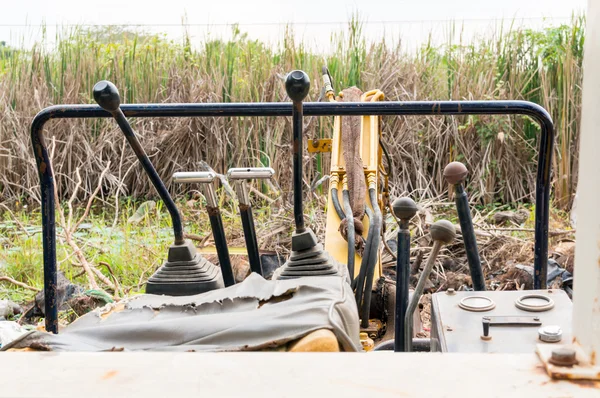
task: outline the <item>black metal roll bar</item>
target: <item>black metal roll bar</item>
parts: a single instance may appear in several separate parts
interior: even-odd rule
[[[409,116],[464,115],[507,115],[516,114],[529,116],[536,120],[541,127],[539,155],[536,183],[534,289],[546,288],[546,275],[547,263],[550,183],[554,138],[554,130],[551,118],[547,111],[539,105],[525,101],[410,101],[405,102],[347,103],[303,103],[303,114],[307,116],[351,116],[374,115]],[[53,333],[58,333],[56,292],[57,282],[54,184],[54,177],[43,130],[45,123],[52,119],[85,118],[108,118],[113,115],[96,105],[56,105],[45,108],[34,117],[31,128],[32,145],[39,173],[42,203],[45,314],[46,330]],[[193,104],[136,104],[122,105],[121,109],[126,117],[256,117],[293,116],[292,103],[215,103]]]

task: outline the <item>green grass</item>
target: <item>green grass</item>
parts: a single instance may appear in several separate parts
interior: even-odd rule
[[[136,224],[128,224],[127,219],[136,210],[136,203],[127,200],[119,216],[117,226],[113,229],[113,215],[101,209],[96,209],[75,234],[78,243],[83,250],[89,262],[96,265],[102,262],[109,263],[115,276],[126,292],[135,293],[140,290],[140,282],[148,278],[166,257],[168,247],[172,242],[171,221],[166,211],[160,211],[161,206],[147,214],[144,220]],[[37,288],[43,288],[41,215],[39,210],[21,209],[13,213],[21,225],[17,224],[9,213],[5,212],[0,220],[0,230],[4,239],[1,243],[3,248],[0,252],[0,274],[6,275]],[[75,283],[85,286],[87,281],[85,276],[74,277],[82,269],[73,265],[72,249],[59,241],[57,247],[57,258],[60,270]],[[33,296],[31,291],[2,282],[0,286],[0,298],[9,298],[21,302]],[[203,236],[209,231],[208,218],[201,215],[188,215],[187,231]],[[105,275],[110,276],[105,267],[99,267]],[[22,226],[30,233],[25,233]]]

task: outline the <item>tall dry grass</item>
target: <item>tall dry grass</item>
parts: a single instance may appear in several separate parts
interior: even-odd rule
[[[118,40],[79,29],[63,32],[51,50],[43,42],[25,50],[0,52],[0,198],[38,199],[38,180],[30,146],[29,126],[35,113],[46,106],[62,103],[92,103],[91,90],[96,81],[108,78],[119,87],[124,102],[192,102],[287,101],[281,78],[288,70],[304,69],[314,81],[308,100],[318,100],[321,65],[328,65],[338,89],[355,84],[364,90],[380,87],[388,100],[524,99],[539,103],[550,111],[557,127],[557,147],[554,165],[554,202],[563,209],[569,207],[576,180],[584,18],[574,18],[571,24],[541,31],[519,30],[498,33],[495,37],[457,45],[434,46],[428,43],[415,53],[404,53],[399,46],[390,46],[384,42],[367,43],[362,35],[360,22],[350,21],[348,30],[332,36],[333,52],[324,56],[310,51],[288,33],[276,48],[249,39],[237,30],[232,41],[210,40],[197,47],[187,38],[179,44],[159,36],[120,35]],[[451,159],[465,161],[471,171],[470,191],[473,200],[485,203],[530,200],[534,191],[538,128],[526,117],[498,117],[478,116],[470,117],[384,117],[384,138],[396,165],[392,183],[394,195],[409,191],[416,197],[436,197],[448,189],[441,176],[444,167]],[[231,166],[274,166],[280,187],[290,190],[290,123],[285,118],[192,118],[176,119],[131,120],[145,148],[163,178],[168,182],[173,171],[194,169],[202,159],[221,173]],[[112,120],[73,120],[48,122],[45,133],[54,143],[54,166],[59,192],[64,197],[74,186],[75,168],[80,167],[86,190],[95,188],[99,174],[111,161],[110,171],[102,194],[107,197],[118,193],[137,197],[154,196],[154,191]],[[306,158],[306,181],[328,173],[329,158],[327,154]],[[307,138],[330,136],[331,118],[307,120]]]

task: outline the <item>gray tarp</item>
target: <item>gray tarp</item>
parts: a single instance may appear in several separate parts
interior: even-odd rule
[[[148,295],[135,296],[120,302],[125,304],[124,308],[102,317],[107,307],[89,313],[75,321],[58,335],[36,332],[26,335],[3,348],[45,347],[57,351],[98,351],[118,349],[131,350],[188,351],[229,351],[252,350],[278,346],[302,337],[312,331],[324,328],[334,332],[344,351],[360,351],[358,312],[351,288],[344,277],[309,277],[296,279],[268,281],[257,274],[251,274],[245,281],[230,287],[193,296],[179,297]]]

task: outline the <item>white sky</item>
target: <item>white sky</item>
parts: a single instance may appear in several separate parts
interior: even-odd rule
[[[227,37],[231,29],[227,24],[239,23],[242,31],[248,33],[250,37],[264,40],[274,44],[281,38],[286,24],[293,24],[295,34],[309,45],[321,48],[329,42],[330,33],[342,31],[351,14],[357,12],[365,23],[364,30],[369,39],[380,39],[383,35],[389,40],[397,40],[400,36],[407,47],[413,47],[426,40],[430,31],[438,41],[447,39],[451,20],[464,25],[463,34],[467,39],[475,35],[487,35],[503,23],[506,28],[513,19],[515,24],[535,27],[568,22],[571,15],[585,10],[587,0],[394,0],[356,0],[352,1],[328,0],[281,1],[257,0],[103,0],[0,0],[0,39],[15,45],[21,43],[27,44],[41,37],[40,24],[47,24],[47,37],[54,39],[57,25],[84,24],[141,24],[146,31],[164,32],[175,39],[181,36],[183,19],[190,25],[187,29],[195,39],[200,40],[208,35],[212,37]]]

